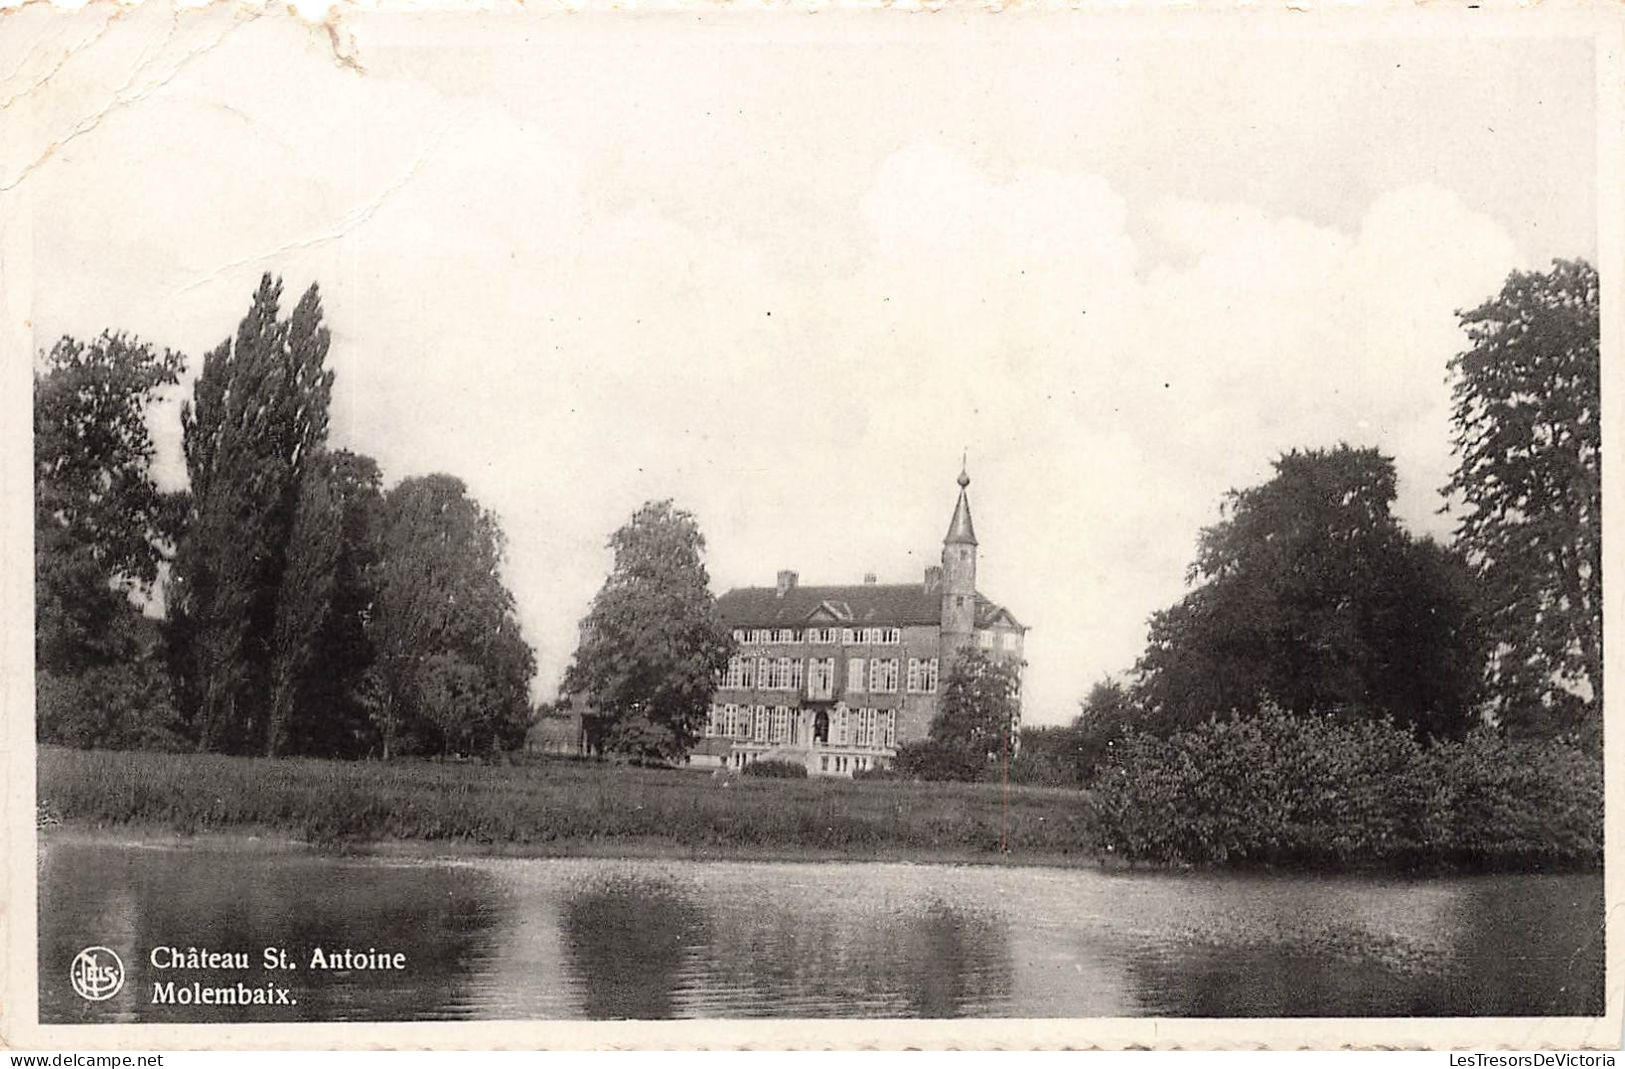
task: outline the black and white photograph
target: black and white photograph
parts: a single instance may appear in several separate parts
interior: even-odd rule
[[[93,1],[0,11],[0,340],[8,819],[4,1047],[519,1045],[792,1046],[1439,1046],[1619,1048],[1623,989],[1608,968],[1622,892],[1605,882],[1605,781],[1621,772],[1618,716],[1604,715],[1604,622],[1618,621],[1621,231],[1623,11],[1603,5],[1196,6],[729,3],[352,6]]]

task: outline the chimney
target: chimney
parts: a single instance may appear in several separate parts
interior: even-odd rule
[[[865,585],[875,585],[877,581],[876,574],[872,572],[866,572],[863,580]]]
[[[939,564],[926,567],[924,574],[924,588],[927,593],[933,593],[939,591],[942,585],[942,568]]]
[[[777,596],[781,598],[796,587],[798,580],[798,572],[791,570],[780,570],[777,574]]]

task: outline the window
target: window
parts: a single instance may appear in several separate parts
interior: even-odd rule
[[[807,641],[812,644],[829,645],[837,644],[839,640],[839,631],[834,628],[815,628],[807,630]]]
[[[814,658],[809,661],[808,697],[816,699],[828,699],[833,697],[834,687],[835,658]]]
[[[800,658],[781,657],[777,658],[762,658],[759,679],[759,688],[770,690],[794,690],[799,688],[803,679],[804,665]]]
[[[842,630],[842,643],[848,645],[855,645],[860,643],[860,632],[858,629],[846,628]]]
[[[976,633],[977,644],[980,649],[989,650],[993,647],[993,637],[991,631],[981,630]]]
[[[737,643],[743,643],[747,641],[746,636],[746,632],[742,629],[734,629],[732,632],[732,638]]]
[[[754,706],[752,741],[763,742],[769,741],[769,725],[768,712],[765,706]]]
[[[1001,649],[1008,652],[1016,650],[1017,642],[1017,633],[1013,631],[1005,631],[1000,634],[999,639]]]
[[[899,663],[897,659],[881,659],[877,658],[870,661],[869,684],[869,693],[895,693],[897,689]]]
[[[876,637],[875,641],[881,644],[895,645],[901,643],[901,629],[894,627],[876,629]]]
[[[920,658],[911,655],[908,659],[908,694],[936,694],[936,658]]]
[[[754,658],[738,656],[731,658],[722,682],[723,687],[731,689],[747,689],[753,687],[756,675]]]
[[[706,737],[714,737],[720,734],[725,730],[723,724],[724,712],[722,707],[714,703],[709,708],[709,716],[704,733]]]
[[[772,641],[776,643],[782,643],[792,644],[800,642],[800,633],[792,629],[777,629],[772,632]]]
[[[888,749],[895,748],[896,742],[896,714],[894,710],[888,710],[882,715],[880,730],[882,736],[878,745]]]
[[[925,659],[909,658],[906,682],[908,693],[935,693],[937,688],[938,662],[937,658]]]
[[[789,717],[790,709],[779,705],[772,710],[772,734],[771,741],[776,744],[785,744],[790,742],[791,727]]]
[[[850,693],[863,691],[865,687],[865,660],[861,658],[853,658],[848,660],[845,690]]]
[[[831,719],[830,744],[836,746],[848,745],[848,710],[843,706],[838,706]]]

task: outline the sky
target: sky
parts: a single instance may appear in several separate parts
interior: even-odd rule
[[[12,12],[0,60],[0,243],[11,249],[0,312],[25,316],[35,350],[112,327],[188,355],[187,382],[153,411],[160,482],[184,485],[177,409],[208,350],[233,333],[263,271],[284,277],[286,306],[317,282],[333,334],[332,444],[376,456],[388,481],[444,470],[499,516],[510,546],[505,573],[539,662],[537,697],[551,698],[583,614],[611,564],[606,539],[645,500],[670,497],[700,520],[714,589],[770,584],[781,567],[812,583],[916,581],[937,557],[967,455],[983,591],[1029,625],[1026,720],[1066,723],[1093,682],[1132,668],[1152,613],[1179,599],[1198,535],[1228,490],[1261,483],[1282,451],[1351,442],[1396,458],[1400,517],[1415,532],[1448,537],[1439,490],[1451,472],[1447,362],[1463,343],[1454,313],[1492,297],[1509,271],[1597,253],[1594,47],[1582,37],[1522,34],[1326,33],[1332,22],[1183,23],[1172,33],[1135,18],[880,13],[351,17],[336,28],[222,7],[181,12],[149,5]]]

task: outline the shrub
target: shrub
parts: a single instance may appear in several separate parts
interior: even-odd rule
[[[1434,763],[1448,802],[1446,843],[1456,863],[1483,868],[1529,868],[1600,864],[1603,840],[1603,780],[1600,760],[1576,746],[1556,741],[1510,741],[1487,729],[1475,732],[1458,744],[1438,748]]]
[[[900,745],[893,760],[893,767],[901,776],[930,781],[974,781],[983,777],[987,766],[987,761],[969,755],[962,747],[949,746],[933,738]]]
[[[1254,717],[1217,721],[1162,739],[1133,732],[1115,745],[1095,785],[1101,848],[1125,858],[1168,863],[1262,862],[1314,866],[1460,866],[1489,868],[1598,864],[1601,856],[1602,788],[1601,765],[1574,748],[1555,743],[1512,743],[1485,729],[1459,742],[1424,744],[1390,722],[1320,716],[1295,717],[1268,708]]]
[[[160,669],[148,659],[139,659],[129,662],[94,666],[77,675],[65,675],[43,670],[36,673],[36,732],[40,741],[86,748],[176,750],[188,749],[180,719],[170,700],[168,685]]]
[[[1062,755],[1039,750],[1029,751],[1024,742],[1022,749],[1016,758],[1008,763],[1009,782],[1034,786],[1076,788],[1081,786],[1081,777],[1075,764]]]
[[[768,778],[803,779],[807,778],[808,772],[805,766],[799,763],[775,759],[765,759],[752,762],[744,766],[742,775]]]

